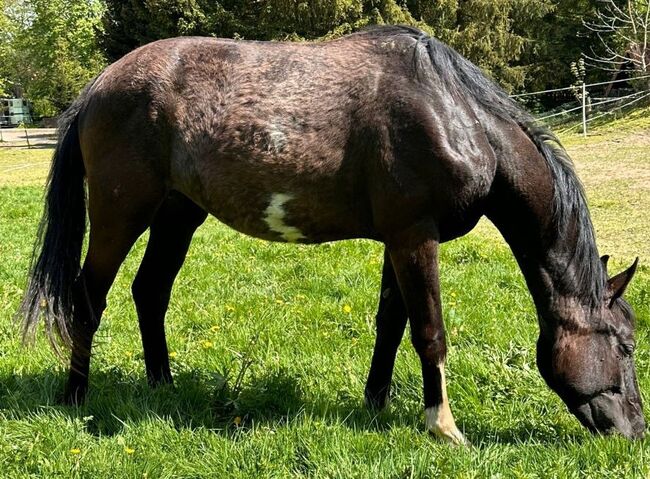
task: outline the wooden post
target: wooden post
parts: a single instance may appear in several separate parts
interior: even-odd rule
[[[28,149],[31,149],[31,146],[29,138],[29,134],[28,134],[26,126],[24,122],[23,123],[23,128],[24,130],[27,143]]]
[[[586,104],[587,106],[586,97],[586,85],[583,81],[582,86],[582,114],[583,132],[583,136],[586,137],[587,135],[587,115]]]

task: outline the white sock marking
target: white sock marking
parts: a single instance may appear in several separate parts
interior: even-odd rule
[[[431,432],[440,438],[456,445],[470,445],[462,433],[458,430],[450,408],[446,388],[446,383],[444,363],[437,365],[440,372],[441,378],[442,404],[425,409],[425,420],[427,430]]]

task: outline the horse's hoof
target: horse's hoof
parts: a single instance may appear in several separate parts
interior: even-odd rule
[[[444,402],[441,407],[430,407],[425,410],[426,424],[427,430],[433,435],[443,441],[455,446],[462,446],[467,447],[472,446],[460,431],[456,425],[447,402]]]
[[[375,394],[370,392],[366,389],[364,400],[366,407],[371,410],[380,411],[386,408],[389,403],[389,394]]]
[[[430,429],[429,433],[435,436],[442,441],[454,446],[471,448],[471,444],[459,430],[456,428],[451,430]]]
[[[148,377],[148,385],[153,389],[163,386],[173,386],[173,379],[171,375],[164,375],[160,377]]]
[[[67,387],[61,400],[61,403],[64,405],[77,407],[83,404],[85,400],[86,392],[86,388],[80,387]]]

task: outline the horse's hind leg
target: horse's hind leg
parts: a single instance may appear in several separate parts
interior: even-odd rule
[[[366,384],[365,393],[366,404],[370,407],[380,409],[384,407],[389,399],[391,383],[396,354],[402,339],[407,320],[407,314],[403,299],[401,295],[390,256],[386,250],[384,257],[378,311],[376,317],[376,338],[370,370]]]
[[[106,296],[124,259],[135,241],[148,227],[164,196],[164,188],[156,176],[141,171],[136,182],[127,176],[133,172],[117,167],[113,170],[123,174],[88,176],[88,189],[89,195],[88,208],[90,227],[88,250],[81,273],[74,287],[74,312],[71,332],[72,344],[70,373],[64,397],[65,403],[76,404],[83,400],[88,386],[88,377],[92,342],[106,304]]]
[[[420,358],[422,368],[425,412],[427,429],[438,437],[456,444],[466,444],[466,440],[456,426],[450,408],[446,389],[444,363],[446,352],[446,344],[440,297],[438,271],[438,243],[425,233],[418,238],[415,232],[390,242],[389,250],[402,295],[406,305],[411,326],[412,342]]]
[[[164,319],[168,306],[173,283],[183,263],[194,232],[205,220],[207,213],[186,197],[176,192],[171,192],[159,209],[150,228],[150,236],[144,257],[132,286],[133,297],[136,305],[143,346],[147,378],[151,385],[172,382],[164,326]]]
[[[75,285],[75,305],[71,336],[73,341],[71,359],[71,368],[64,399],[68,404],[77,404],[83,400],[87,389],[91,348],[94,335],[99,326],[100,320],[106,305],[105,299],[120,266],[134,242],[145,229],[147,224],[122,229],[110,228],[95,230],[91,229],[88,252],[80,275]]]

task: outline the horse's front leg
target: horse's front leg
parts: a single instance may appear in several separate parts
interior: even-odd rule
[[[404,332],[407,320],[406,309],[399,288],[392,263],[389,255],[386,250],[384,257],[378,310],[376,318],[376,338],[370,370],[366,384],[365,393],[366,404],[370,407],[380,409],[386,405],[390,397],[390,389],[396,354]]]
[[[455,424],[449,404],[446,389],[444,364],[446,353],[446,344],[440,297],[438,267],[438,241],[428,238],[418,239],[416,235],[411,234],[389,244],[389,251],[411,324],[412,342],[420,358],[422,368],[426,425],[428,430],[440,438],[455,444],[467,444],[466,440]]]

